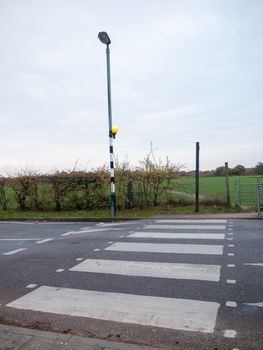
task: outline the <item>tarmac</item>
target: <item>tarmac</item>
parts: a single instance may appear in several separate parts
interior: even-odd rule
[[[116,342],[87,337],[83,337],[69,334],[64,334],[33,329],[26,328],[7,325],[0,325],[0,350],[152,350],[161,349],[142,345],[139,345]],[[262,219],[262,216],[259,217],[257,213],[222,213],[218,214],[208,214],[204,215],[200,214],[182,215],[160,215],[154,218],[163,219],[169,218],[172,219],[195,219],[199,218],[206,219],[216,218],[235,219]]]
[[[0,325],[0,350],[154,350],[159,349],[142,345],[136,345],[110,341],[97,339],[95,338],[83,337],[67,334],[63,334],[18,327],[6,325]]]

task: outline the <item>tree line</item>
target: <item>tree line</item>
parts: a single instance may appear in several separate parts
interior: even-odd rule
[[[239,164],[232,168],[229,168],[229,175],[232,176],[252,176],[263,175],[263,162],[258,162],[255,167],[249,168],[247,168],[241,164]],[[214,170],[210,170],[200,171],[200,176],[206,177],[211,176],[225,176],[225,166],[222,166],[218,167]],[[194,177],[195,175],[195,171],[193,170],[188,172],[182,171],[180,173],[181,176],[185,176]]]

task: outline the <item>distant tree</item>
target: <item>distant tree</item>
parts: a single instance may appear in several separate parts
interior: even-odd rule
[[[205,171],[200,171],[200,176],[203,177],[209,177],[213,175],[212,172],[213,171],[207,170]]]
[[[225,168],[226,167],[222,166],[217,168],[216,169],[214,172],[214,176],[224,176],[225,174]]]
[[[262,162],[258,162],[256,166],[255,167],[255,174],[258,175],[263,175],[263,164]]]
[[[240,164],[238,165],[232,169],[231,170],[231,175],[236,175],[240,176],[245,174],[246,170],[246,168],[242,165]]]

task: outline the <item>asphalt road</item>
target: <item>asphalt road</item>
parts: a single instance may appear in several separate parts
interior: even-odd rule
[[[238,349],[263,350],[263,220],[233,220],[153,220],[118,223],[67,223],[0,223],[0,323],[16,325],[140,344],[176,349]]]

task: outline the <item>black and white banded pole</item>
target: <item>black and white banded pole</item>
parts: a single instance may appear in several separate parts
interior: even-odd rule
[[[114,165],[113,142],[113,138],[115,138],[115,135],[117,131],[117,128],[112,126],[112,117],[111,94],[111,87],[110,64],[110,52],[109,45],[111,44],[111,40],[106,32],[100,32],[98,35],[99,40],[104,44],[106,44],[106,50],[107,72],[107,83],[108,105],[108,113],[109,135],[109,140],[110,162],[110,170],[111,192],[111,212],[112,216],[116,217],[116,198],[115,188]]]

